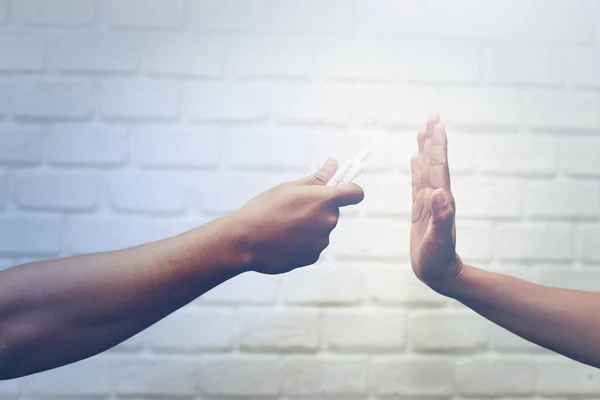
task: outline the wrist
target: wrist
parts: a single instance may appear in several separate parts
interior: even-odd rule
[[[195,260],[195,264],[207,264],[211,265],[213,269],[221,273],[232,276],[249,271],[253,265],[254,257],[250,250],[249,242],[250,234],[249,230],[241,217],[235,213],[231,213],[211,221],[197,228],[190,232],[192,235],[189,242],[190,246],[193,246],[193,252]]]
[[[472,266],[467,265],[463,265],[459,274],[453,279],[443,284],[437,291],[443,295],[458,301],[463,302],[471,296],[473,292],[477,292],[480,281],[479,280],[479,273],[481,270]]]
[[[255,262],[256,256],[252,248],[251,241],[256,232],[252,232],[245,218],[237,212],[233,212],[222,217],[217,220],[221,225],[218,229],[223,234],[223,251],[227,253],[228,262],[227,266],[235,272],[240,273],[251,271]]]
[[[453,273],[445,278],[428,282],[427,283],[433,290],[447,297],[454,298],[456,299],[465,288],[466,279],[471,267],[464,264],[457,254],[455,264],[451,269]]]

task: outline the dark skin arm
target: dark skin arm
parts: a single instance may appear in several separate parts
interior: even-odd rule
[[[600,309],[600,293],[570,290],[543,286],[508,276],[491,272],[465,265],[455,251],[456,231],[454,220],[456,205],[451,191],[447,152],[447,138],[445,127],[439,121],[439,116],[429,118],[425,129],[418,133],[419,152],[412,159],[413,183],[413,202],[411,238],[411,260],[415,274],[424,282],[439,293],[456,299],[491,321],[532,342],[585,364],[600,367],[600,319],[597,314]]]
[[[70,363],[103,351],[136,334],[213,287],[243,271],[245,264],[243,257],[234,253],[237,232],[227,229],[227,220],[210,223],[196,230],[165,240],[124,250],[33,263],[9,269],[0,273],[0,337],[2,341],[0,377],[13,378]]]
[[[92,356],[112,347],[140,332],[214,287],[243,272],[252,270],[269,274],[283,273],[315,262],[328,244],[329,234],[338,221],[339,207],[360,202],[363,197],[362,189],[355,185],[328,187],[323,186],[335,172],[336,162],[330,161],[317,173],[301,180],[280,185],[258,196],[236,211],[193,230],[171,238],[123,250],[31,263],[0,272],[0,379],[10,379],[54,368]]]

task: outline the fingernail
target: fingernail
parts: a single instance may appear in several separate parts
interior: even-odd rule
[[[440,193],[442,194],[435,196],[433,200],[434,206],[435,207],[439,209],[444,208],[447,206],[448,202],[444,193]]]
[[[337,162],[335,158],[331,157],[329,157],[324,164],[325,167],[330,168],[334,168],[337,166]]]

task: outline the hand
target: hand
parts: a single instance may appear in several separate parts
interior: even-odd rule
[[[463,267],[460,258],[455,251],[456,236],[455,221],[455,202],[451,192],[447,153],[447,137],[444,125],[439,122],[439,116],[428,118],[425,130],[419,131],[418,136],[418,154],[414,155],[411,160],[412,174],[412,192],[411,261],[414,271],[418,278],[437,291],[443,291],[443,287],[459,275]]]
[[[324,249],[328,246],[330,234],[337,224],[339,216],[339,207],[356,204],[363,200],[365,192],[356,184],[346,184],[338,186],[325,186],[337,170],[336,160],[329,159],[319,171],[308,177],[292,182],[285,183],[268,190],[254,198],[236,212],[238,219],[244,226],[245,235],[244,246],[250,255],[250,269],[267,274],[285,273],[299,267],[315,263]]]

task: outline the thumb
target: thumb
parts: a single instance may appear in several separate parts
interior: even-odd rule
[[[443,189],[436,189],[432,194],[430,208],[431,206],[432,224],[433,232],[435,240],[439,242],[444,242],[453,240],[452,229],[453,231],[454,215],[454,210],[451,205],[448,198],[449,195],[445,193]]]
[[[300,179],[298,182],[302,184],[313,185],[326,185],[336,172],[337,168],[337,161],[333,158],[329,158],[325,163],[318,171],[311,175],[307,177]]]

